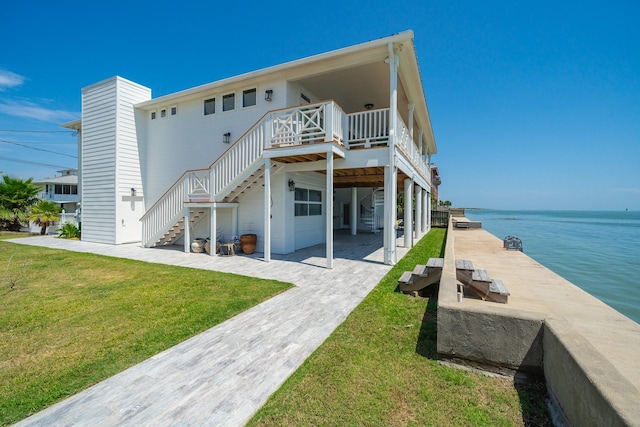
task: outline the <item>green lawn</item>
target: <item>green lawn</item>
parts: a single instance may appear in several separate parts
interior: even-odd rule
[[[445,229],[432,229],[385,277],[355,310],[269,400],[248,425],[255,426],[308,426],[407,426],[492,426],[551,425],[544,403],[545,384],[514,385],[512,380],[491,378],[439,365],[436,360],[437,298],[414,298],[394,291],[399,277],[406,270],[412,270],[416,264],[424,264],[428,258],[443,256]]]
[[[0,425],[6,425],[17,421],[219,323],[289,288],[290,284],[223,273],[168,266],[80,253],[26,246],[0,241],[0,414]],[[19,236],[15,234],[0,233],[0,240]]]

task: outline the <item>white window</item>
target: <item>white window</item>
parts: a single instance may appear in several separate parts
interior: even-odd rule
[[[243,93],[243,108],[253,106],[255,106],[257,102],[256,93],[257,95],[257,91],[254,87],[253,89],[244,90]]]
[[[228,111],[234,110],[235,108],[235,93],[231,93],[233,94],[228,94],[223,96],[223,112]]]
[[[177,106],[173,106],[171,107],[170,108],[170,115],[172,116],[176,116],[177,114]]]
[[[163,118],[167,117],[166,116],[167,110],[165,109],[161,109],[160,113],[160,117]]]
[[[322,215],[322,202],[321,191],[301,188],[295,188],[295,193],[294,216],[315,216]]]
[[[211,98],[204,101],[204,115],[208,115],[215,114],[215,98]]]

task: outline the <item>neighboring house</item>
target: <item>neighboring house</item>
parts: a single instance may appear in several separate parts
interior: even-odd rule
[[[396,263],[396,203],[398,190],[414,195],[405,199],[405,246],[429,229],[431,178],[430,157],[436,150],[411,30],[392,36],[233,77],[153,99],[150,89],[117,76],[82,89],[82,119],[62,125],[78,131],[83,240],[114,244],[140,241],[144,247],[183,243],[186,252],[196,236],[228,241],[234,236],[249,233],[258,236],[258,248],[268,262],[272,253],[282,254],[325,242],[328,268],[333,266],[333,229],[344,228],[353,233],[384,230],[385,263]]]
[[[44,200],[53,202],[60,206],[66,212],[75,212],[78,207],[79,202],[78,187],[78,173],[77,169],[59,170],[60,176],[33,181],[33,184],[42,187],[42,191],[39,193],[38,198]]]
[[[67,169],[58,171],[60,175],[55,177],[42,179],[33,181],[33,184],[41,187],[41,191],[38,195],[38,199],[54,202],[63,210],[60,215],[60,219],[46,229],[49,235],[57,233],[61,225],[68,222],[78,225],[77,213],[80,208],[78,185],[78,169]],[[31,221],[26,229],[30,232],[34,233],[38,233],[42,228]]]

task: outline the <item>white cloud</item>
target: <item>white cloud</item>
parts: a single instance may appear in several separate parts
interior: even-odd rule
[[[76,119],[80,116],[80,113],[63,110],[51,109],[43,107],[30,101],[20,101],[4,100],[0,102],[0,113],[20,117],[50,122],[58,123],[71,120]]]
[[[4,91],[6,88],[18,86],[22,85],[26,78],[22,76],[7,70],[0,69],[0,91]]]

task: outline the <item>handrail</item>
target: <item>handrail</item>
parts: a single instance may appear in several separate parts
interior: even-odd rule
[[[323,101],[323,102],[271,111],[266,113],[206,169],[198,169],[186,171],[176,181],[145,213],[141,219],[143,223],[143,244],[147,245],[170,221],[174,221],[183,211],[185,201],[196,198],[200,201],[214,201],[215,196],[222,192],[239,176],[251,168],[262,155],[265,148],[271,146],[277,134],[276,125],[284,125],[283,129],[290,127],[298,136],[297,143],[303,143],[302,138],[318,138],[343,141],[342,119],[345,112],[333,101]]]

